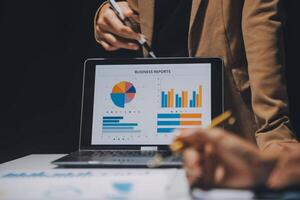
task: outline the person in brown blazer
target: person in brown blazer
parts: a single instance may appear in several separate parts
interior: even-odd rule
[[[147,38],[148,42],[159,56],[219,57],[223,57],[225,69],[225,109],[232,109],[238,121],[232,130],[252,141],[256,140],[258,147],[262,150],[280,151],[282,144],[298,143],[292,131],[289,117],[287,93],[284,73],[283,20],[283,15],[280,4],[281,0],[270,0],[266,1],[254,0],[150,0],[129,0],[118,2],[125,15],[133,19],[142,33]],[[108,3],[104,2],[99,8],[95,16],[94,27],[96,40],[105,50],[112,51],[122,48],[136,50],[140,47],[134,42],[139,36],[129,27],[124,26],[109,7]]]

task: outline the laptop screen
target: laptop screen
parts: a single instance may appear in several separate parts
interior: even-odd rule
[[[149,144],[166,145],[170,144],[174,138],[174,134],[178,129],[185,128],[189,128],[204,127],[209,125],[212,117],[211,104],[211,63],[187,63],[185,64],[146,64],[114,65],[96,65],[95,74],[94,99],[91,141],[92,145],[145,145]]]

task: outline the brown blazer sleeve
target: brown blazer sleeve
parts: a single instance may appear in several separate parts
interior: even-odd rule
[[[248,65],[248,70],[252,95],[252,105],[259,128],[256,134],[256,138],[258,145],[261,149],[265,149],[270,144],[274,142],[288,142],[295,141],[295,135],[291,132],[287,101],[288,103],[286,88],[284,69],[283,45],[282,18],[279,0],[267,0],[263,1],[257,0],[245,0],[244,3],[242,21],[243,34]]]

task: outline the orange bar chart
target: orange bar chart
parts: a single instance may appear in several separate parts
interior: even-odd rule
[[[199,85],[198,88],[190,93],[186,90],[183,90],[179,92],[175,92],[175,89],[171,89],[167,91],[162,91],[161,94],[161,107],[164,108],[198,108],[202,107],[203,103],[203,89],[202,85]]]
[[[157,114],[157,133],[161,133],[163,134],[168,133],[172,133],[175,129],[186,128],[190,128],[201,127],[202,123],[202,114],[200,113],[161,113]]]
[[[202,87],[200,84],[198,94],[198,100],[199,104],[198,107],[202,107]]]

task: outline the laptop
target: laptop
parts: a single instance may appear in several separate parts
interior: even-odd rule
[[[183,128],[207,127],[213,118],[223,112],[223,61],[219,58],[160,58],[154,59],[142,58],[140,59],[88,59],[85,63],[83,83],[82,106],[80,136],[79,150],[52,162],[60,167],[147,167],[157,153],[167,157],[172,154],[169,147],[177,131]],[[180,167],[182,163],[181,158],[171,157],[161,162],[160,167]]]

